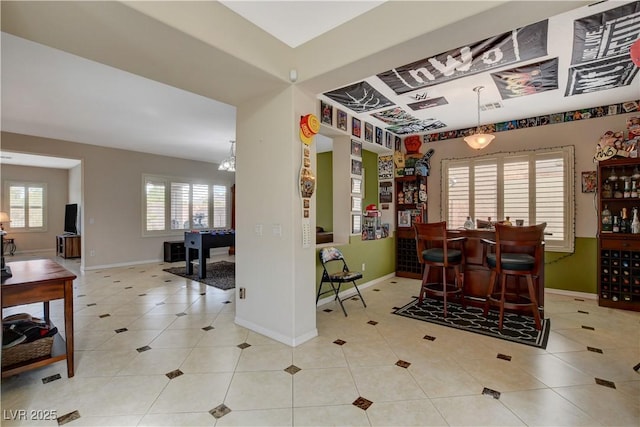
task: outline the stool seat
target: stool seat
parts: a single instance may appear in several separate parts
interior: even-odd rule
[[[422,251],[422,257],[425,261],[436,262],[440,263],[444,262],[444,250],[441,248],[434,248]],[[462,251],[454,249],[449,249],[447,252],[447,259],[448,263],[460,263],[462,259]]]
[[[527,254],[513,253],[503,253],[501,261],[502,268],[506,270],[523,271],[532,270],[535,266],[535,257]],[[488,254],[486,258],[488,266],[495,269],[497,265],[496,254]]]
[[[425,296],[442,298],[444,303],[443,317],[447,317],[447,297],[456,297],[464,307],[465,303],[463,292],[463,279],[462,268],[465,264],[464,243],[467,237],[447,238],[446,221],[435,223],[418,223],[414,224],[418,260],[423,267],[423,276],[419,294],[419,300],[421,304]],[[441,267],[442,283],[429,283],[430,267]],[[453,283],[447,283],[447,272],[449,268],[453,269],[454,277]]]

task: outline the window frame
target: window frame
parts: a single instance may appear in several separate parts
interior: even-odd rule
[[[208,202],[208,227],[202,228],[204,230],[225,229],[230,227],[229,221],[230,215],[230,187],[227,182],[222,183],[215,181],[205,181],[201,179],[165,176],[153,174],[142,174],[142,189],[141,200],[142,210],[141,219],[142,237],[171,236],[182,236],[184,232],[193,229],[193,185],[207,186]],[[164,228],[160,230],[147,230],[147,194],[146,187],[149,182],[164,185]],[[182,228],[174,229],[171,224],[172,194],[172,184],[189,184],[189,210],[191,219],[187,228]],[[213,218],[215,214],[214,207],[214,196],[213,191],[214,187],[225,187],[225,226],[218,227],[214,227]]]
[[[545,240],[545,250],[551,252],[562,252],[573,253],[575,249],[575,146],[562,146],[545,149],[527,150],[512,152],[491,153],[474,157],[445,159],[441,160],[441,218],[449,219],[449,169],[455,167],[462,167],[466,165],[469,169],[469,211],[468,215],[475,219],[475,185],[472,170],[472,166],[476,164],[486,164],[494,161],[497,165],[497,172],[496,176],[498,193],[497,202],[497,217],[491,220],[502,220],[504,216],[504,168],[505,160],[528,157],[529,168],[528,172],[529,188],[528,204],[529,218],[532,223],[537,223],[536,216],[536,161],[551,159],[563,159],[563,188],[564,192],[563,203],[563,239],[554,239],[553,235],[546,235]],[[513,223],[516,218],[511,218]]]
[[[8,226],[12,233],[46,232],[48,231],[48,188],[47,183],[43,182],[19,181],[6,181],[5,186],[5,206],[8,206],[7,213],[9,214],[10,220]],[[17,227],[12,225],[11,204],[11,187],[22,187],[25,191],[25,204],[24,208],[25,216],[25,227]],[[29,205],[28,201],[29,188],[38,188],[42,189],[42,227],[32,227],[28,226],[29,220]]]

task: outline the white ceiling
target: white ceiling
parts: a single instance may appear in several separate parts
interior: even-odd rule
[[[6,131],[198,160],[218,162],[229,154],[229,140],[235,139],[235,107],[206,97],[40,44],[2,32],[2,129]],[[483,85],[482,104],[500,101],[504,108],[481,113],[482,122],[495,122],[620,102],[640,98],[640,80],[637,76],[631,86],[570,97],[563,97],[571,50],[572,20],[631,2],[627,1],[608,1],[586,8],[576,1],[574,10],[550,18],[547,58],[559,57],[560,87],[556,90],[509,100],[502,102],[488,72],[442,84],[425,90],[429,97],[445,96],[449,104],[420,111],[406,110],[418,118],[435,118],[447,124],[446,130],[475,126],[477,116],[474,86]],[[226,2],[222,3],[288,45],[306,47],[305,42],[327,31],[334,32],[350,24],[354,17],[372,10],[384,3],[380,1],[324,2],[292,2],[282,1]],[[385,70],[375,69],[366,80],[400,107],[411,101],[408,95],[397,96],[374,75]],[[339,55],[353,43],[383,43],[372,34],[363,34],[362,40],[345,40]],[[367,114],[359,117],[378,126],[384,125]],[[416,50],[411,61],[423,59],[426,54]],[[476,36],[470,36],[464,43],[472,43],[484,39]],[[337,87],[323,87],[322,92],[343,87],[348,81]],[[447,31],[456,31],[456,26],[449,26]],[[462,34],[469,28],[461,28],[457,33]],[[11,162],[2,157],[2,164]],[[406,60],[393,66],[405,65]],[[504,2],[496,1],[497,7]],[[395,52],[391,49],[388,58]]]

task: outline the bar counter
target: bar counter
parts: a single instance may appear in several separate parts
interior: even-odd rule
[[[489,245],[482,243],[482,239],[495,240],[495,231],[487,229],[454,229],[446,231],[451,238],[462,237],[468,238],[464,243],[466,263],[464,270],[464,294],[468,304],[476,306],[483,306],[488,291],[489,281],[491,271],[484,260],[487,250],[491,250]],[[534,277],[534,285],[539,306],[542,314],[544,307],[544,263],[542,262],[537,273],[537,278]],[[516,285],[520,295],[528,295],[526,279],[508,276],[507,281],[507,292],[515,293]],[[441,282],[441,268],[431,268],[429,275],[429,282]],[[447,273],[447,280],[453,283],[453,273],[451,268]],[[522,314],[530,315],[529,311]],[[515,247],[513,251],[519,251]]]

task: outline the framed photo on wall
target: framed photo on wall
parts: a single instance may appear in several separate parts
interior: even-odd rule
[[[362,143],[359,141],[355,140],[351,140],[351,155],[358,157],[362,157]]]
[[[352,215],[352,234],[360,234],[361,232],[361,216],[359,215]]]
[[[364,140],[368,142],[373,142],[373,125],[370,123],[365,122]]]
[[[354,175],[362,175],[362,164],[361,160],[351,159],[351,173]]]
[[[362,209],[362,199],[359,197],[351,197],[351,211],[358,212],[360,212]]]
[[[389,132],[385,132],[385,147],[389,149],[392,149],[393,147],[392,138],[392,134]]]
[[[352,135],[359,138],[361,137],[361,122],[358,118],[352,117]]]
[[[597,188],[596,179],[596,171],[589,171],[585,172],[582,172],[582,193],[591,193],[596,192],[596,186]]]
[[[333,113],[333,106],[323,101],[321,101],[321,123],[326,124],[331,126],[332,125]]]
[[[382,128],[376,127],[375,130],[375,142],[376,144],[383,145],[383,132]]]
[[[351,193],[356,194],[361,194],[362,190],[362,180],[358,178],[351,178]]]
[[[336,112],[337,120],[337,128],[344,131],[347,131],[347,113],[339,109],[337,109],[337,114]]]

